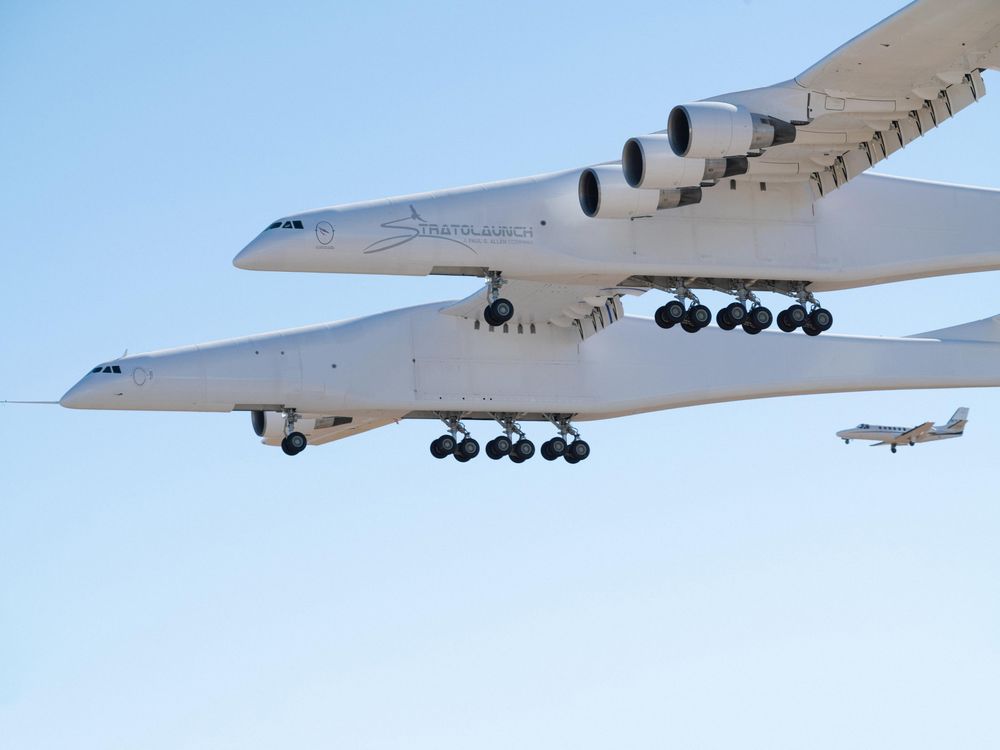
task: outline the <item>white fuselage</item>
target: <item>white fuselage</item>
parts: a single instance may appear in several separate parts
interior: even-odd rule
[[[238,267],[259,270],[417,275],[436,274],[481,275],[488,270],[501,272],[506,278],[614,285],[634,277],[649,280],[666,278],[808,282],[812,291],[870,285],[905,279],[1000,268],[1000,192],[865,174],[821,200],[810,183],[728,181],[705,190],[702,203],[627,219],[588,218],[581,210],[578,191],[579,169],[531,178],[332,207],[293,215],[260,233],[233,261]]]
[[[476,417],[508,412],[529,419],[552,413],[576,415],[577,420],[599,419],[697,404],[784,395],[885,389],[1000,386],[1000,343],[907,338],[889,339],[829,335],[821,338],[767,332],[751,337],[709,327],[696,335],[667,335],[648,319],[627,317],[582,343],[578,331],[540,324],[534,334],[526,327],[489,328],[477,321],[439,313],[448,303],[437,303],[346,321],[126,357],[114,361],[121,373],[90,372],[63,397],[61,404],[74,408],[209,411],[296,409],[301,414],[384,418],[427,417],[445,413]]]

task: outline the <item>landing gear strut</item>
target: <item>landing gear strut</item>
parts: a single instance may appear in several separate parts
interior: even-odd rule
[[[654,317],[655,321],[661,328],[668,329],[678,324],[686,331],[694,334],[711,323],[712,315],[708,307],[701,304],[696,295],[681,281],[674,289],[675,298],[656,310]],[[691,299],[692,305],[685,310],[684,300]]]
[[[292,456],[296,455],[304,450],[308,443],[306,436],[302,432],[295,431],[294,426],[297,420],[300,418],[295,409],[287,409],[284,413],[285,421],[284,428],[285,436],[281,442],[281,448],[286,455]]]
[[[504,433],[488,442],[486,446],[486,453],[492,460],[499,460],[506,456],[513,462],[519,464],[533,457],[535,453],[535,445],[527,439],[516,420],[516,415],[504,414],[499,414],[493,416],[503,429]],[[517,434],[517,441],[512,437]]]
[[[430,443],[430,452],[436,458],[442,459],[449,455],[453,455],[457,461],[464,463],[476,457],[480,451],[479,443],[473,439],[458,416],[440,416],[441,420],[447,425],[448,431]],[[457,436],[460,432],[463,436],[460,441]]]
[[[574,464],[586,459],[590,454],[590,445],[580,438],[578,430],[571,425],[571,417],[567,415],[554,415],[544,415],[559,431],[559,435],[543,443],[541,450],[542,457],[548,461],[552,461],[562,457],[569,463]],[[567,439],[568,434],[574,439],[568,443]]]
[[[803,332],[810,336],[816,336],[830,329],[833,324],[833,317],[831,313],[820,305],[813,294],[806,289],[804,284],[798,284],[788,295],[797,298],[797,302],[778,314],[777,322],[780,329],[786,332],[791,332],[798,328],[802,328]],[[807,312],[806,307],[807,303],[811,309]]]
[[[488,303],[484,310],[483,317],[487,324],[494,327],[508,322],[514,316],[514,306],[510,301],[500,296],[500,289],[506,282],[501,276],[501,271],[488,271],[487,276],[487,295]]]

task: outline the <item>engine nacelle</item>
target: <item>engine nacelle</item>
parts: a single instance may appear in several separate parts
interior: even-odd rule
[[[754,113],[744,107],[721,102],[699,102],[673,107],[668,118],[667,132],[671,148],[677,156],[707,159],[742,155],[765,148],[794,142],[796,135],[796,126],[779,119]]]
[[[592,218],[628,218],[651,215],[657,210],[695,204],[701,201],[701,187],[666,190],[638,189],[628,186],[620,166],[607,164],[586,168],[581,174],[578,185],[579,201],[585,215]]]
[[[705,182],[713,182],[723,178],[747,173],[749,160],[744,156],[706,159],[702,158],[686,158],[677,156],[672,149],[668,135],[659,133],[631,138],[625,144],[622,155],[622,170],[626,181],[632,188],[646,188],[665,189],[698,186]]]

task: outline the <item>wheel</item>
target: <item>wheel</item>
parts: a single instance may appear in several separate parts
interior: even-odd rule
[[[797,326],[789,320],[788,312],[787,310],[779,312],[776,320],[778,328],[784,332],[790,333],[796,330]]]
[[[486,444],[484,449],[486,454],[490,459],[494,460],[498,460],[503,457],[500,453],[496,451],[494,440],[489,440]]]
[[[457,452],[456,451],[453,455],[455,459],[459,462],[464,463],[470,460],[470,458]]]
[[[557,459],[565,453],[567,445],[566,441],[561,437],[557,436],[543,443],[541,447],[540,453],[545,460],[552,461]]]
[[[454,438],[449,434],[444,434],[439,437],[436,442],[438,446],[438,450],[444,455],[452,454],[455,450],[456,442]]]
[[[682,329],[689,333],[696,333],[701,330],[701,326],[691,323],[686,319],[680,323]]]
[[[430,444],[430,451],[433,456],[438,459],[444,459],[448,454],[440,449],[439,443],[439,439],[434,439]]]
[[[820,335],[821,331],[812,324],[808,319],[802,326],[803,332],[809,336],[816,336]]]
[[[654,314],[654,320],[658,326],[664,329],[670,329],[676,324],[665,317],[665,307],[662,306],[656,310]]]
[[[726,309],[720,309],[716,315],[716,323],[720,329],[728,331],[733,329],[737,326],[731,319]]]
[[[574,456],[570,452],[566,452],[563,457],[568,463],[573,464],[579,463],[580,459]]]
[[[686,317],[691,323],[701,328],[708,326],[712,320],[712,316],[711,312],[707,306],[700,304],[696,304],[689,309]]]
[[[567,445],[566,455],[571,455],[578,461],[585,460],[590,454],[590,448],[588,443],[581,439],[577,439]]]
[[[804,307],[799,304],[792,304],[786,311],[786,319],[791,323],[798,327],[804,324],[808,317],[808,315]]]
[[[510,454],[510,458],[516,462],[514,463],[519,463],[529,459],[535,454],[535,445],[524,437],[513,444]]]
[[[815,308],[809,315],[809,320],[812,325],[821,332],[825,332],[831,328],[833,324],[833,318],[831,313],[827,310],[823,308]]]
[[[755,335],[760,333],[760,329],[755,327],[749,317],[741,324],[745,332],[751,335]]]
[[[307,440],[304,434],[300,432],[292,432],[281,441],[281,446],[286,455],[293,456],[303,451],[307,445]]]
[[[850,441],[849,439],[845,439],[844,442],[849,445]]]
[[[466,437],[463,441],[458,442],[454,449],[454,454],[457,459],[464,462],[473,459],[479,454],[480,450],[479,443],[470,437]]]
[[[491,303],[490,307],[493,317],[501,324],[508,322],[513,317],[514,311],[514,306],[508,299],[500,298]]]
[[[663,316],[665,320],[675,324],[679,323],[684,319],[686,312],[683,303],[678,300],[671,300],[663,306]]]
[[[773,316],[768,308],[759,305],[754,307],[749,311],[748,318],[758,330],[765,330],[770,327],[773,321]]]
[[[742,324],[743,320],[747,318],[747,311],[743,304],[739,302],[733,302],[725,308],[726,311],[730,319],[737,325]]]
[[[894,443],[892,446],[891,444],[891,451],[894,455],[897,451],[897,447]]]
[[[509,437],[505,435],[500,435],[492,441],[498,453],[502,455],[508,455],[511,449],[512,443]]]
[[[497,327],[502,324],[495,317],[492,311],[491,306],[487,306],[483,312],[483,319],[489,326],[493,327]]]

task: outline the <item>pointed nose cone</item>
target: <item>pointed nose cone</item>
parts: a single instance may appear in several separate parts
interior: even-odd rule
[[[248,270],[266,270],[265,259],[267,254],[262,247],[263,246],[259,238],[252,241],[237,254],[233,260],[233,265],[237,268]]]
[[[65,408],[79,409],[92,408],[92,395],[87,392],[91,390],[85,378],[79,382],[67,391],[62,397],[58,403]]]

